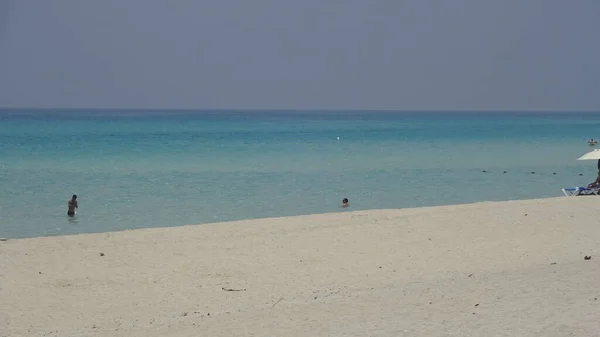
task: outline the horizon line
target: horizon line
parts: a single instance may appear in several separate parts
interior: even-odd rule
[[[586,109],[488,109],[388,109],[344,109],[340,108],[334,109],[320,109],[316,108],[304,109],[295,109],[287,108],[283,109],[271,108],[260,109],[262,108],[207,108],[113,108],[89,108],[79,107],[75,108],[53,107],[48,108],[30,107],[0,107],[0,112],[11,111],[54,111],[58,110],[67,111],[126,111],[137,112],[141,111],[152,112],[305,112],[309,113],[314,112],[373,112],[424,113],[466,112],[465,113],[477,112],[484,113],[550,113],[600,113],[600,109],[596,110]]]

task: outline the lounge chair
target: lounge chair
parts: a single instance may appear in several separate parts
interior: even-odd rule
[[[567,196],[575,196],[594,195],[600,195],[600,187],[589,188],[585,187],[575,187],[573,188],[564,188],[562,189],[563,193]]]

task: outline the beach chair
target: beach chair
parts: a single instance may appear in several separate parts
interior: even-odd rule
[[[595,195],[600,195],[600,187],[591,188],[583,187],[575,187],[573,188],[564,188],[562,189],[563,193],[567,196],[576,196]]]

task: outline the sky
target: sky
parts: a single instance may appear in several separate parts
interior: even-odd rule
[[[382,109],[405,110],[600,110],[600,0],[304,0],[47,0],[0,0],[0,107],[53,108],[254,109]]]

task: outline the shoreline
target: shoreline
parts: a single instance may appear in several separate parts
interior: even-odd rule
[[[596,288],[600,263],[600,227],[596,225],[600,212],[597,198],[556,197],[549,198],[386,210],[356,211],[100,233],[17,239],[0,243],[0,331],[11,336],[220,336],[275,335],[298,336],[330,335],[341,336],[419,336],[460,335],[533,336],[595,335],[600,329],[600,294]]]
[[[149,230],[165,230],[183,227],[209,226],[224,225],[231,225],[235,223],[242,223],[246,224],[256,222],[271,222],[271,221],[291,219],[299,217],[308,217],[335,216],[354,213],[369,212],[392,212],[414,210],[432,210],[449,207],[452,208],[468,206],[475,206],[485,204],[498,204],[516,202],[533,202],[546,200],[567,198],[564,196],[554,196],[550,197],[529,199],[519,199],[495,201],[480,201],[467,203],[449,204],[430,206],[424,206],[401,208],[378,208],[362,210],[351,210],[351,206],[338,212],[331,212],[268,217],[258,218],[253,218],[225,221],[208,222],[193,224],[184,224],[171,226],[155,227],[148,227],[110,231],[84,233],[66,234],[58,234],[42,236],[20,237],[13,238],[7,237],[0,237],[5,240],[0,242],[35,239],[80,236],[84,236],[108,234],[112,234],[124,232],[131,232]]]

